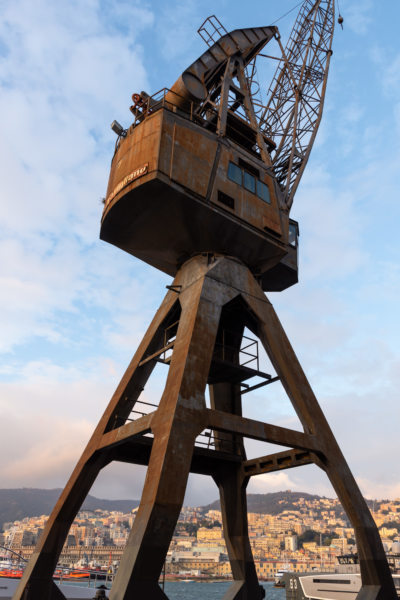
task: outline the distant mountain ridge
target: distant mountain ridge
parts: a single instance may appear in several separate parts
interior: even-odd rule
[[[52,489],[22,488],[18,489],[0,489],[0,530],[5,523],[23,519],[25,517],[31,517],[50,514],[62,491],[62,488]],[[264,514],[278,515],[284,511],[298,510],[297,501],[302,498],[309,501],[323,499],[323,496],[301,492],[293,492],[288,490],[263,494],[247,494],[248,512]],[[102,499],[88,495],[82,506],[82,510],[99,510],[129,512],[139,505],[139,500],[114,500]],[[199,508],[203,514],[210,510],[220,510],[220,502],[217,500],[212,503]],[[336,516],[345,515],[342,507],[338,504],[335,509]],[[368,505],[372,505],[372,501],[367,500]]]
[[[286,510],[293,510],[299,508],[293,504],[301,498],[308,500],[314,500],[322,498],[321,496],[300,492],[293,492],[288,490],[286,491],[282,491],[263,494],[247,494],[247,504],[248,512],[266,514],[277,515]],[[220,502],[218,500],[202,508],[206,512],[209,510],[220,510]]]
[[[50,489],[22,488],[20,489],[0,489],[0,528],[2,528],[4,523],[22,519],[25,517],[31,517],[43,515],[49,515],[62,492],[62,488]],[[113,500],[101,499],[88,495],[82,506],[82,510],[94,510],[98,509],[112,511],[129,512],[140,504],[138,500]]]

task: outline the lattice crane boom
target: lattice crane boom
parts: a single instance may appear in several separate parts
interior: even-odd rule
[[[332,48],[335,18],[334,0],[304,0],[285,49],[281,46],[282,58],[271,83],[268,94],[268,100],[260,118],[260,127],[276,144],[276,149],[273,153],[272,160],[276,177],[284,192],[286,205],[289,210],[292,205],[293,199],[306,165],[321,121]]]

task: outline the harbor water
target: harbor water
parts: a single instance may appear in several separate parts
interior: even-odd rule
[[[222,600],[223,597],[230,584],[229,582],[165,582],[165,592],[170,600]],[[285,589],[275,588],[272,582],[267,582],[262,584],[266,591],[265,600],[285,600]]]
[[[218,582],[212,581],[205,581],[201,582],[194,580],[190,581],[166,581],[164,590],[169,600],[222,600],[225,593],[231,584],[229,581]],[[275,588],[273,582],[264,582],[260,585],[266,589],[265,600],[285,600],[286,597],[285,590],[281,588]],[[87,586],[93,590],[93,597],[95,594],[95,588],[102,584],[100,582],[88,581]],[[86,585],[82,582],[68,582],[69,586],[82,588]],[[159,586],[162,588],[161,581]]]

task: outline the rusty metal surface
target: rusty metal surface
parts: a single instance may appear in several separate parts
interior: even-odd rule
[[[246,65],[271,39],[277,31],[276,27],[270,26],[235,30],[220,37],[215,43],[184,71],[182,75],[171,88],[169,100],[174,103],[179,102],[184,105],[188,100],[199,103],[207,98],[208,90],[213,82],[220,79],[227,59],[238,54],[242,55]]]
[[[288,243],[288,218],[280,212],[273,181],[262,161],[250,156],[245,150],[236,145],[227,146],[220,143],[215,133],[206,131],[199,125],[166,109],[160,109],[132,130],[121,142],[113,160],[101,229],[101,239],[110,242],[152,265],[174,276],[182,263],[197,253],[212,251],[237,256],[263,277],[263,289],[268,289],[268,271],[273,267],[278,270],[270,280],[279,279],[279,263],[291,249]],[[265,202],[227,177],[229,162],[237,163],[241,160],[259,171],[259,179],[269,187],[270,203]],[[282,267],[288,274],[280,279],[280,285],[286,287],[297,281],[297,260]],[[220,201],[221,193],[234,200],[233,209]],[[144,165],[148,165],[141,175],[130,181],[131,174],[140,172]]]
[[[263,289],[283,289],[297,282],[297,253],[293,253],[288,240],[289,220],[282,193],[273,172],[270,154],[275,145],[261,130],[254,108],[246,68],[248,63],[277,32],[276,27],[239,30],[226,34],[189,67],[171,90],[165,90],[151,97],[144,93],[134,95],[135,122],[118,142],[112,165],[102,221],[101,239],[109,242],[173,276],[189,257],[202,252],[211,252],[237,256],[261,278]],[[235,177],[228,173],[234,164],[241,174]],[[269,286],[268,271],[274,269]],[[290,260],[281,263],[290,252]]]
[[[265,473],[269,473],[291,468],[312,464],[316,462],[316,455],[306,451],[301,451],[289,450],[249,460],[243,463],[243,471],[246,476],[252,476]]]
[[[175,291],[169,291],[113,397],[49,520],[44,533],[13,600],[53,599],[52,574],[71,524],[100,469],[114,459],[148,466],[141,502],[118,573],[110,593],[110,600],[127,600],[135,595],[157,599],[166,597],[157,584],[183,501],[188,475],[191,470],[212,475],[219,487],[225,537],[235,582],[225,597],[232,600],[261,598],[247,533],[246,485],[251,475],[314,462],[325,470],[356,532],[364,594],[372,586],[379,588],[374,600],[394,600],[396,596],[380,538],[370,513],[274,311],[250,271],[235,258],[200,256],[189,260],[180,270],[174,282]],[[242,416],[240,384],[227,381],[210,386],[211,408],[207,408],[204,396],[219,330],[231,326],[238,333],[246,327],[259,337],[304,427],[303,433],[248,419]],[[175,323],[179,322],[174,340],[166,385],[158,406],[152,413],[131,422],[129,417],[159,356],[158,352],[169,340],[163,333]],[[243,437],[248,437],[288,446],[290,450],[248,461],[244,452]],[[215,450],[196,447],[198,437],[208,427],[218,433]],[[238,364],[239,345],[231,356],[232,365]],[[144,436],[150,431],[153,438]]]

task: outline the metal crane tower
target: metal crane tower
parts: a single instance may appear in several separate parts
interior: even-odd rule
[[[334,0],[304,0],[285,49],[276,26],[254,27],[227,32],[215,16],[208,18],[198,30],[208,46],[171,87],[152,95],[143,92],[133,95],[133,122],[127,131],[116,122],[111,126],[118,135],[101,222],[101,238],[175,278],[163,301],[51,515],[13,600],[63,599],[51,578],[71,524],[100,470],[113,460],[148,466],[140,506],[109,597],[114,600],[167,598],[158,582],[182,504],[190,471],[211,476],[219,488],[224,533],[234,581],[223,600],[260,600],[265,591],[259,586],[248,536],[246,487],[251,477],[313,463],[325,471],[355,530],[363,585],[357,600],[395,600],[396,594],[378,531],[364,500],[265,291],[281,291],[298,282],[298,224],[288,217],[295,193],[309,157],[322,115],[334,28]],[[296,431],[246,417],[246,398],[254,389],[270,391],[280,381],[299,418],[304,431]],[[156,364],[162,363],[168,371],[164,393],[154,405],[141,395]],[[246,459],[245,438],[280,445],[288,449],[254,459]],[[257,74],[261,60],[279,61],[265,103]],[[264,348],[276,373],[267,373],[259,364],[258,343]],[[275,42],[278,46],[278,58],[265,50]],[[207,385],[211,403],[205,402]]]

